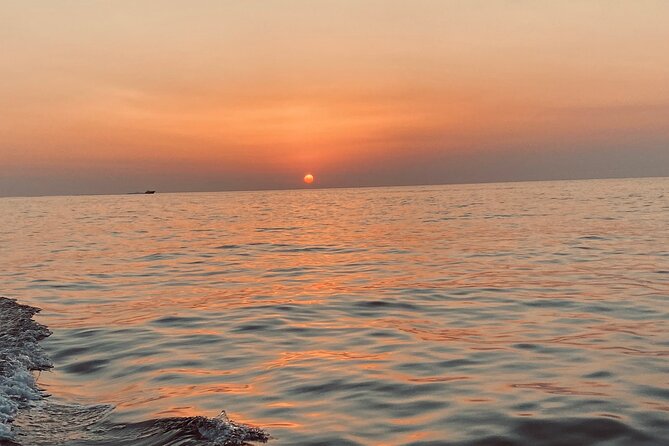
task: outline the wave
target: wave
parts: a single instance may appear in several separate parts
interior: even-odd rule
[[[39,388],[33,372],[52,369],[53,365],[38,342],[51,334],[49,329],[33,320],[33,316],[41,309],[17,303],[14,299],[0,297],[0,446],[18,445],[119,446],[182,446],[191,445],[236,446],[246,445],[250,442],[267,442],[270,437],[264,430],[230,421],[224,411],[215,419],[201,416],[165,418],[126,424],[116,424],[107,419],[114,407],[107,405],[85,406],[54,401]]]

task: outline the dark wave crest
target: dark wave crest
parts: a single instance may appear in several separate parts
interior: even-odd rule
[[[243,425],[230,421],[224,412],[216,418],[198,417],[181,417],[151,420],[128,424],[114,424],[107,419],[113,408],[108,405],[85,406],[54,401],[40,390],[32,372],[51,369],[52,364],[38,342],[51,334],[48,328],[31,319],[40,309],[19,304],[15,300],[0,297],[0,446],[14,445],[123,446],[181,446],[190,445],[239,446],[254,442],[266,442],[270,436],[260,428]]]

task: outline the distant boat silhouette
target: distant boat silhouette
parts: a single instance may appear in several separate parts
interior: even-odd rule
[[[154,190],[147,190],[144,192],[131,192],[127,194],[155,194],[156,191]]]

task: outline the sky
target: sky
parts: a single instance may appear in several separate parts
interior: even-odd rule
[[[669,176],[669,2],[663,0],[596,1],[486,0],[315,0],[61,1],[3,0],[0,15],[0,196],[131,192],[157,188],[158,192],[288,188],[305,187],[301,178],[311,172],[317,180],[310,187],[337,187],[653,176]]]

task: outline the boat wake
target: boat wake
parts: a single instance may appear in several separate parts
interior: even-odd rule
[[[51,334],[48,328],[31,319],[39,308],[22,305],[11,299],[0,297],[0,446],[21,445],[116,446],[180,446],[191,445],[236,446],[246,445],[250,442],[266,442],[270,436],[262,429],[236,423],[228,419],[224,412],[216,418],[199,417],[185,417],[157,419],[128,424],[116,424],[107,419],[114,407],[107,405],[84,406],[53,401],[39,388],[33,372],[48,370],[54,366],[38,342]]]

